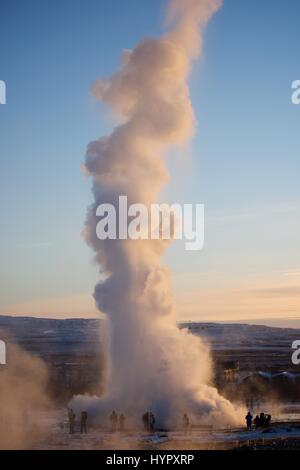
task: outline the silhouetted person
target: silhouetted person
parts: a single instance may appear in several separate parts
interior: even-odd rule
[[[270,426],[271,420],[271,415],[269,414],[265,416],[265,426],[268,427]]]
[[[119,416],[119,427],[120,431],[124,431],[125,427],[125,421],[126,419],[123,413]]]
[[[252,423],[253,417],[250,412],[248,412],[245,418],[246,419],[247,429],[248,430],[250,431],[252,428]]]
[[[189,418],[187,414],[184,414],[183,417],[183,427],[185,435],[187,435],[189,430],[189,424],[190,426]]]
[[[257,414],[253,422],[255,426],[255,429],[258,429],[259,425],[260,419],[258,415]]]
[[[87,423],[88,413],[86,411],[82,411],[81,414],[81,420],[80,425],[81,433],[87,433]]]
[[[151,411],[149,414],[149,424],[150,432],[152,433],[154,432],[155,418],[154,414]]]
[[[149,432],[153,432],[154,430],[155,421],[155,417],[153,413],[151,411],[147,411],[142,417],[142,421],[144,426],[145,431]]]
[[[264,413],[260,413],[259,422],[259,427],[264,427],[265,423],[265,415]]]
[[[112,432],[115,432],[117,428],[118,418],[118,416],[114,409],[110,416],[111,428]]]
[[[74,433],[75,420],[76,416],[72,409],[68,409],[68,413],[69,427],[69,433],[72,434]]]
[[[142,420],[145,431],[148,431],[149,433],[149,413],[148,411],[142,416]]]

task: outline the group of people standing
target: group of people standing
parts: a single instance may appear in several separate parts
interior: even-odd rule
[[[70,434],[74,434],[75,430],[76,415],[73,410],[74,409],[69,408],[68,411],[69,431]],[[82,411],[80,415],[80,430],[81,434],[83,433],[87,434],[87,424],[88,414],[86,411]]]
[[[152,411],[148,411],[142,416],[142,420],[145,431],[150,432],[150,433],[154,432],[155,418],[155,416],[153,412]]]
[[[111,431],[115,432],[118,430],[123,431],[125,428],[125,415],[121,413],[119,416],[114,409],[110,415]],[[74,435],[75,431],[76,415],[72,408],[68,408],[69,433]],[[82,411],[80,415],[80,430],[81,434],[83,433],[87,434],[87,426],[88,414],[86,411]]]
[[[125,428],[125,421],[126,419],[124,414],[122,413],[119,415],[117,414],[115,410],[113,410],[110,416],[111,430],[112,432],[116,432],[118,430],[123,431]]]
[[[156,421],[154,413],[152,411],[148,411],[142,416],[142,420],[145,431],[148,432],[153,433],[154,431],[155,425],[155,421]],[[185,434],[186,436],[189,432],[190,428],[190,420],[186,412],[183,416],[182,422],[182,426]]]
[[[111,428],[111,432],[121,431],[125,431],[125,424],[126,418],[124,414],[122,413],[118,415],[114,409],[109,417]],[[142,417],[142,421],[145,432],[153,433],[155,429],[155,425],[156,419],[154,413],[151,411],[147,411]],[[76,415],[72,408],[68,408],[69,433],[74,435],[75,431]],[[80,413],[80,434],[87,433],[87,426],[88,414],[85,410]],[[182,424],[184,432],[187,436],[190,428],[190,421],[188,415],[184,413],[182,421]],[[250,414],[251,418],[251,427],[252,425],[252,417]],[[249,419],[248,417],[249,413],[245,419]],[[247,423],[248,426],[248,420]]]
[[[260,415],[256,415],[256,416],[253,420],[253,417],[249,411],[245,418],[247,427],[248,430],[252,430],[252,424],[254,424],[255,428],[256,429],[269,427],[269,426],[271,422],[271,416],[270,414],[260,413]]]

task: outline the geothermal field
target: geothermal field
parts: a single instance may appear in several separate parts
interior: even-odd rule
[[[18,370],[11,362],[10,371],[11,380],[18,387],[24,388],[21,394],[15,389],[8,395],[2,394],[7,416],[13,426],[17,426],[19,433],[10,444],[24,448],[47,449],[201,449],[264,448],[299,448],[300,442],[300,367],[291,363],[291,344],[300,334],[300,330],[240,324],[192,323],[178,325],[196,338],[200,333],[211,350],[214,373],[211,384],[237,408],[250,409],[253,415],[263,412],[272,414],[272,422],[268,428],[247,431],[244,415],[238,424],[231,424],[235,417],[219,423],[197,414],[190,416],[190,425],[187,434],[180,420],[169,426],[160,425],[158,412],[155,411],[157,423],[153,432],[143,430],[142,415],[139,408],[127,413],[121,403],[116,409],[117,413],[124,413],[126,417],[124,429],[112,432],[110,418],[112,407],[99,415],[90,407],[87,434],[80,434],[80,413],[87,403],[94,403],[97,411],[99,401],[105,394],[106,346],[106,329],[105,320],[53,320],[38,318],[0,317],[0,331],[8,338],[8,355],[17,346],[28,372],[14,376]],[[68,408],[73,402],[76,415],[74,435],[69,433]],[[24,387],[24,381],[35,382],[35,387],[30,386]]]
[[[283,73],[300,69],[288,61],[285,68],[277,60],[287,61],[296,37],[287,25],[300,15],[278,2],[214,0],[104,0],[39,2],[30,0],[25,11],[19,0],[15,13],[5,1],[3,11],[9,25],[0,35],[7,34],[10,49],[3,57],[16,57],[16,65],[6,73],[12,84],[0,80],[1,115],[16,127],[11,134],[4,130],[0,145],[3,155],[3,227],[0,323],[0,449],[205,450],[300,449],[300,329],[263,326],[284,323],[287,318],[299,325],[300,274],[299,241],[299,152],[293,140],[300,132],[287,120],[292,107],[299,104],[300,81]]]

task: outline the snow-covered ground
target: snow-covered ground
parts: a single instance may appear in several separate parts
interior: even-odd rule
[[[81,434],[77,426],[75,434],[69,435],[65,409],[42,413],[37,416],[41,430],[41,438],[34,444],[33,449],[59,449],[64,450],[73,449],[102,449],[109,450],[134,449],[138,450],[143,449],[210,449],[235,448],[245,444],[256,442],[267,442],[295,438],[300,440],[300,423],[276,423],[266,430],[254,430],[250,432],[243,429],[214,429],[207,431],[192,430],[187,436],[181,430],[162,433],[155,433],[150,435],[141,431],[126,431],[113,433],[106,429],[95,428],[89,429],[88,434]]]

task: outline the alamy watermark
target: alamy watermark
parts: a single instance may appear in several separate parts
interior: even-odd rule
[[[6,343],[2,340],[0,340],[0,365],[6,365]]]
[[[299,365],[300,363],[300,340],[295,340],[292,344],[292,348],[294,351],[292,355],[291,360],[293,365]]]
[[[128,199],[126,195],[119,196],[118,207],[110,203],[104,203],[99,205],[96,210],[96,216],[101,218],[96,227],[96,234],[98,239],[123,240],[129,239],[134,240],[167,240],[171,239],[180,240],[185,240],[185,249],[189,251],[202,250],[204,243],[204,204],[175,204],[169,205],[164,203],[147,205],[138,203],[128,205]]]
[[[6,83],[2,80],[0,80],[0,105],[5,105],[6,103]]]
[[[299,105],[300,103],[300,80],[296,80],[292,82],[292,86],[291,87],[293,91],[291,96],[291,100],[294,105]]]

